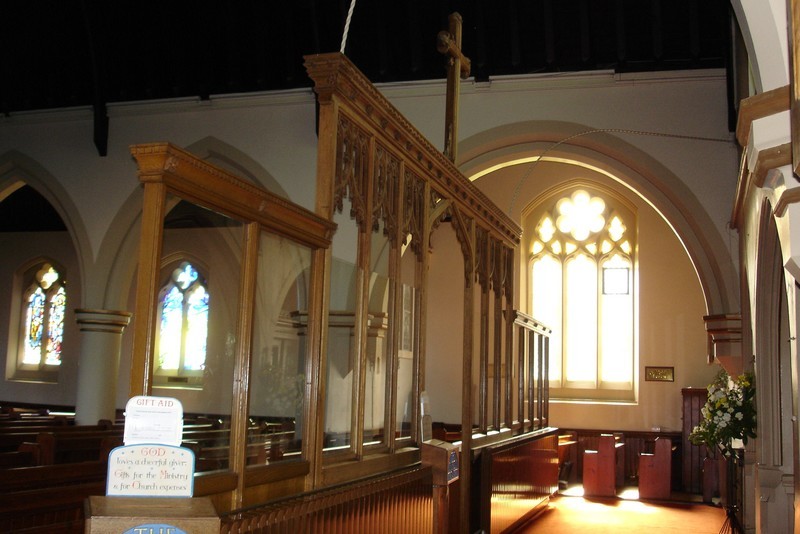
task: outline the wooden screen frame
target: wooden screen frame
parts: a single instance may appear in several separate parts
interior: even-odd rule
[[[312,256],[310,280],[307,356],[308,376],[314,376],[319,368],[319,355],[323,330],[320,326],[322,264],[336,225],[303,208],[239,178],[225,170],[215,166],[168,142],[132,146],[130,151],[138,166],[138,174],[144,193],[135,307],[135,315],[129,396],[150,395],[153,387],[154,347],[158,318],[158,290],[167,196],[171,195],[239,221],[243,224],[244,242],[239,293],[233,393],[231,412],[231,454],[229,462],[231,474],[213,474],[208,493],[230,493],[217,504],[226,509],[242,506],[246,483],[244,475],[246,462],[244,447],[249,406],[249,379],[259,239],[263,231],[287,238],[310,248]],[[251,483],[267,483],[273,480],[307,475],[309,471],[309,449],[315,446],[314,425],[306,424],[303,428],[303,465],[265,466],[268,471],[280,471],[284,474],[255,474]],[[305,394],[305,419],[312,422],[317,416],[316,389],[307,383]],[[196,493],[204,494],[204,484],[198,481]]]

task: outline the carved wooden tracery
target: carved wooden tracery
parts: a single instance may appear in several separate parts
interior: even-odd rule
[[[380,227],[380,222],[383,222],[384,233],[393,242],[397,236],[399,220],[396,208],[398,198],[400,194],[400,164],[397,158],[380,145],[376,145],[375,158],[376,156],[375,170],[373,177],[373,205],[372,230],[377,232]]]
[[[350,215],[362,228],[366,221],[366,200],[367,182],[369,174],[368,166],[369,158],[369,142],[365,133],[348,120],[343,119],[338,122],[338,139],[336,169],[334,187],[334,201],[336,209],[340,212],[343,208],[343,200],[346,196],[351,202],[351,211]]]
[[[411,237],[411,247],[418,258],[422,252],[421,244],[425,223],[424,219],[425,215],[425,190],[424,181],[418,176],[410,171],[406,170],[404,182],[405,189],[403,199],[403,219],[402,228],[403,244],[406,244],[408,235]]]

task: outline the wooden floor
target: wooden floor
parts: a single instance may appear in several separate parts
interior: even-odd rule
[[[516,530],[514,534],[566,534],[573,533],[612,534],[628,532],[647,532],[691,534],[718,534],[725,523],[725,511],[717,504],[705,504],[696,496],[672,495],[675,500],[658,502],[638,501],[638,490],[632,488],[620,493],[618,498],[583,498],[581,486],[556,495],[548,507],[531,522]]]

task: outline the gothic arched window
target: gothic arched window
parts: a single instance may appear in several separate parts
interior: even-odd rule
[[[22,296],[22,317],[20,361],[22,368],[31,370],[56,367],[61,364],[64,329],[64,320],[66,308],[66,291],[63,280],[63,275],[50,264],[46,262],[31,270],[26,278],[27,284]]]
[[[180,266],[173,270],[168,281],[162,288],[159,295],[160,309],[160,323],[157,347],[158,351],[156,374],[166,378],[166,382],[177,385],[190,383],[189,377],[202,377],[202,373],[205,368],[209,312],[209,294],[205,280],[190,262],[182,262]]]
[[[611,200],[583,189],[574,189],[571,193],[551,197],[538,212],[530,264],[532,315],[553,329],[550,345],[551,396],[565,398],[628,400],[633,398],[635,300],[634,286],[635,215]]]

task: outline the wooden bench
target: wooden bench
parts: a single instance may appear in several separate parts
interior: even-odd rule
[[[655,441],[654,453],[640,453],[638,473],[639,479],[639,498],[644,499],[669,499],[671,495],[671,476],[673,447],[670,439],[658,437]]]
[[[0,469],[0,532],[23,532],[27,533],[50,532],[83,532],[83,505],[86,498],[91,495],[105,495],[107,461],[94,461],[69,464]]]
[[[80,431],[84,429],[107,430],[116,427],[122,428],[124,424],[105,419],[101,419],[95,424],[85,424],[79,425],[71,421],[64,423],[57,422],[56,420],[39,420],[23,419],[21,420],[11,420],[0,423],[0,432],[38,431],[41,430],[68,431]]]
[[[0,469],[19,467],[30,467],[38,464],[38,455],[29,450],[20,450],[18,451],[4,452],[0,453]],[[21,447],[25,445],[24,443]]]
[[[122,435],[124,427],[103,423],[95,425],[55,426],[43,426],[39,425],[24,427],[16,426],[0,429],[0,452],[8,452],[18,450],[20,444],[24,442],[36,442],[39,434],[43,432],[48,432],[60,435],[88,435],[92,433],[103,432]]]
[[[107,453],[112,448],[122,444],[122,430],[74,432],[47,432],[0,434],[0,453],[9,452],[17,452],[34,448],[39,448],[38,463],[45,465],[56,463],[65,463],[99,459],[103,452]]]
[[[65,486],[99,481],[105,481],[107,470],[107,461],[89,461],[69,464],[62,464],[4,469],[0,470],[0,501],[2,501],[2,495],[11,492],[29,490],[44,487]]]
[[[558,435],[558,448],[559,470],[558,482],[561,489],[565,489],[568,487],[573,468],[576,463],[577,439],[577,433],[573,431],[566,431]]]
[[[286,454],[291,454],[299,451],[300,447],[293,448],[287,444],[292,444],[296,433],[292,432],[274,432],[270,434],[249,434],[246,450],[247,465],[262,465],[270,461],[280,460]],[[230,442],[223,442],[205,443],[201,441],[186,440],[182,442],[182,446],[191,449],[195,454],[195,471],[199,472],[223,469],[227,469],[230,456]]]
[[[5,493],[0,496],[0,532],[23,532],[27,534],[50,533],[78,534],[84,532],[84,502],[90,495],[105,495],[105,480],[57,487],[49,487]]]
[[[84,461],[107,461],[108,455],[112,449],[123,444],[123,437],[121,432],[113,431],[99,431],[75,434],[58,434],[50,432],[39,433],[36,442],[40,449],[40,465],[47,465],[72,463]]]
[[[583,461],[583,476],[584,494],[588,496],[616,496],[616,489],[619,476],[619,466],[624,457],[620,452],[625,443],[618,442],[616,435],[604,434],[598,438],[597,450],[584,450]]]

